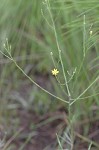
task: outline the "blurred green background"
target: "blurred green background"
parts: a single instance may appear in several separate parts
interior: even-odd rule
[[[50,52],[53,52],[53,56],[56,64],[58,64],[58,69],[60,72],[59,77],[62,83],[64,83],[62,72],[57,49],[54,32],[50,27],[44,18],[45,17],[52,26],[51,18],[48,11],[45,5],[42,0],[0,0],[0,50],[4,51],[3,44],[5,43],[5,39],[7,38],[12,47],[12,54],[14,58],[17,62],[29,76],[35,80],[39,85],[56,95],[62,98],[67,100],[67,97],[61,89],[55,78],[51,75],[51,71],[54,67],[50,54]],[[66,73],[69,78],[67,71],[72,72],[77,67],[77,71],[70,83],[70,87],[72,95],[72,97],[76,97],[88,87],[95,79],[99,74],[99,0],[82,0],[84,1],[76,0],[50,0],[51,10],[55,22],[58,39],[62,52],[62,56],[65,69]],[[24,109],[28,111],[34,111],[40,115],[41,115],[47,112],[52,112],[56,110],[60,107],[65,107],[67,110],[67,105],[52,97],[43,92],[34,85],[32,85],[20,71],[16,67],[13,63],[1,54],[0,55],[0,124],[9,125],[11,122],[12,115],[16,116],[16,111],[19,109]],[[73,106],[73,112],[75,112],[75,116],[78,116],[79,120],[83,118],[92,118],[95,110],[95,116],[98,117],[99,95],[94,94],[99,93],[99,85],[97,81],[84,95],[84,97],[91,95],[95,95],[91,97],[84,100],[78,100]],[[84,14],[86,23],[85,26],[86,29],[85,38],[86,56],[83,64],[79,74],[78,72],[83,60],[83,28]],[[15,122],[12,121],[16,128],[18,120],[18,115]],[[93,32],[92,36],[90,36],[90,30],[94,31]],[[42,8],[43,14],[42,16],[41,10]]]

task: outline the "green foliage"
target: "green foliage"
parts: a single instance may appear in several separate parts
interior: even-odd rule
[[[51,22],[49,14],[44,6],[41,1],[36,1],[30,0],[26,1],[20,0],[14,2],[10,0],[6,1],[4,0],[0,6],[0,11],[1,17],[0,21],[1,43],[1,49],[3,49],[3,44],[7,36],[12,46],[12,53],[16,60],[19,56],[20,65],[24,68],[28,68],[29,64],[34,72],[37,71],[42,73],[46,72],[50,72],[50,69],[54,67],[50,59],[50,51],[53,52],[56,63],[58,62],[58,54],[55,42],[55,38],[53,32],[50,27],[46,22],[43,17],[41,13],[41,8],[42,8],[44,16],[48,21],[51,26]],[[92,61],[98,59],[99,52],[98,49],[98,22],[99,24],[98,9],[99,5],[97,0],[93,1],[94,0],[88,1],[89,0],[80,2],[76,0],[77,1],[62,1],[56,0],[58,1],[50,1],[51,6],[51,10],[54,18],[58,36],[58,41],[62,50],[63,60],[65,66],[65,70],[72,71],[76,66],[78,71],[82,62],[83,58],[83,51],[82,47],[83,35],[83,15],[87,16],[85,19],[86,23],[85,27],[86,27],[85,39],[86,53],[85,63],[83,65],[77,78],[74,75],[73,83],[72,81],[71,87],[73,87],[72,92],[75,88],[75,97],[82,91],[86,88],[87,85],[91,83],[94,79],[98,73],[97,67]],[[5,77],[8,77],[9,74],[13,74],[13,78],[17,81],[20,77],[19,71],[15,72],[16,68],[12,63],[9,70],[9,64],[8,63],[7,65],[3,66],[3,71],[5,68]],[[99,86],[95,84],[88,92],[95,94]],[[89,31],[92,30],[94,34],[90,37]],[[96,103],[98,103],[97,96],[95,96]],[[93,74],[93,68],[96,73]],[[92,97],[90,101],[94,102]],[[60,70],[60,62],[58,65]],[[54,40],[54,44],[52,44],[53,42]],[[91,102],[86,102],[89,103]]]
[[[28,1],[20,0],[15,1],[11,0],[1,0],[0,9],[0,35],[0,50],[4,51],[3,45],[5,41],[5,38],[8,38],[10,43],[12,47],[11,53],[14,58],[23,69],[31,78],[36,79],[38,73],[42,76],[48,74],[48,79],[51,83],[50,87],[51,88],[47,87],[50,91],[53,86],[55,95],[57,95],[67,100],[68,99],[64,93],[65,88],[59,86],[59,85],[51,74],[51,69],[53,69],[54,65],[51,59],[50,52],[53,52],[53,57],[59,71],[59,78],[63,85],[64,82],[61,65],[57,49],[57,45],[54,33],[52,27],[52,21],[49,13],[42,0],[26,0]],[[85,0],[81,1],[77,0],[62,0],[50,0],[51,11],[55,22],[55,26],[57,34],[58,40],[61,50],[62,54],[62,58],[65,70],[67,76],[67,80],[69,80],[69,76],[75,69],[77,69],[70,83],[70,92],[72,93],[73,99],[77,97],[94,81],[99,74],[99,36],[98,32],[99,16],[99,4],[98,0]],[[17,91],[23,83],[23,76],[15,66],[15,65],[1,55],[0,56],[0,71],[1,69],[0,76],[1,77],[0,84],[2,96],[1,100],[3,108],[0,107],[0,116],[5,116],[7,119],[7,110],[9,107],[8,103],[13,101],[13,97],[9,96],[12,91]],[[32,90],[28,91],[28,99],[28,103],[21,99],[20,96],[16,98],[18,102],[15,102],[15,105],[10,105],[11,110],[21,106],[29,110],[33,104],[36,112],[43,113],[49,110],[49,108],[56,109],[52,106],[52,102],[49,101],[50,98],[45,94],[37,89],[33,88],[33,92]],[[94,83],[83,96],[86,98],[77,100],[72,108],[75,110],[75,115],[79,116],[84,118],[91,117],[93,116],[93,107],[99,105],[99,95],[97,95],[99,88],[98,82]],[[88,133],[89,125],[88,128],[84,129],[84,133]],[[60,103],[56,102],[56,107]],[[67,105],[64,104],[64,108],[65,106],[67,109]],[[90,31],[92,31],[92,35],[90,35]],[[4,107],[7,109],[4,112]],[[85,58],[84,55],[84,50],[85,52]]]

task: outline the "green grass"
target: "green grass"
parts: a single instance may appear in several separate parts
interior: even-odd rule
[[[51,50],[53,52],[53,56],[56,64],[58,64],[58,69],[60,72],[59,76],[61,83],[64,83],[61,66],[59,59],[55,38],[54,31],[49,27],[53,25],[49,14],[44,4],[42,4],[42,0],[37,1],[35,0],[27,0],[29,1],[19,0],[13,3],[13,0],[1,0],[0,11],[1,16],[0,23],[0,50],[4,51],[3,45],[7,36],[12,47],[11,52],[14,58],[17,62],[29,76],[35,80],[38,78],[37,73],[44,76],[47,74],[49,75],[48,79],[48,85],[47,89],[52,92],[51,87],[55,88],[53,94],[54,94],[64,99],[68,99],[64,93],[64,92],[60,90],[60,87],[55,78],[52,78],[51,71],[54,67],[50,54]],[[50,0],[51,10],[55,23],[58,39],[59,44],[62,51],[62,57],[65,70],[67,76],[67,80],[69,80],[69,76],[67,72],[68,70],[71,74],[76,67],[77,70],[70,84],[70,92],[72,93],[72,97],[75,98],[87,88],[96,78],[99,74],[99,41],[98,43],[99,36],[98,32],[99,16],[99,4],[98,0],[86,0],[82,1],[76,0],[62,0],[64,1],[58,0],[54,1]],[[53,112],[54,106],[52,109],[53,101],[49,102],[49,98],[53,99],[37,89],[33,87],[34,95],[30,89],[29,98],[30,100],[28,104],[21,100],[20,95],[17,99],[13,105],[13,98],[11,97],[11,93],[18,90],[23,83],[24,82],[28,82],[25,77],[23,81],[24,76],[22,74],[11,61],[8,60],[0,54],[0,75],[1,79],[0,82],[1,91],[0,108],[0,121],[6,124],[6,120],[8,123],[11,115],[16,108],[20,106],[24,108],[25,103],[28,109],[31,109],[31,104],[34,104],[36,111],[40,113],[44,113],[49,110]],[[82,99],[77,100],[73,106],[73,111],[75,111],[75,116],[78,116],[79,120],[83,117],[85,119],[94,117],[93,114],[93,106],[98,108],[99,104],[99,95],[95,94],[98,93],[99,89],[98,81],[81,97],[86,97],[91,95],[95,95],[94,96],[88,98]],[[68,106],[61,102],[54,100],[57,109],[57,105],[64,105],[64,107],[68,108]],[[85,135],[87,136],[88,131],[86,131],[87,125],[83,127]],[[83,51],[85,47],[85,59],[83,56]],[[93,32],[92,36],[90,36],[90,30],[94,31]],[[96,111],[96,116],[99,116],[98,111]],[[84,24],[84,14],[85,16],[85,27]],[[42,112],[42,107],[46,109]],[[40,103],[40,97],[43,100]],[[41,8],[43,12],[43,16],[41,12]],[[46,108],[47,104],[50,108]],[[12,109],[9,111],[9,107]],[[47,23],[46,20],[44,18],[47,18]],[[38,94],[40,91],[40,95]]]

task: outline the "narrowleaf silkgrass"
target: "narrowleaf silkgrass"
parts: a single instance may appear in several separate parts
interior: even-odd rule
[[[14,46],[16,45],[20,45],[21,42],[21,47],[16,46],[15,51],[12,49],[7,39],[4,46],[4,50],[0,52],[12,62],[13,62],[18,69],[34,84],[42,90],[55,98],[65,103],[64,104],[68,110],[68,120],[69,124],[63,137],[60,138],[60,135],[57,134],[57,138],[61,149],[62,149],[64,138],[70,150],[72,150],[74,146],[75,134],[73,125],[76,120],[72,117],[74,117],[81,114],[80,110],[78,115],[76,109],[74,114],[71,112],[74,106],[79,110],[80,108],[80,103],[84,105],[87,111],[94,103],[93,102],[94,100],[96,104],[99,104],[98,99],[98,91],[99,87],[97,84],[99,80],[99,73],[96,69],[94,74],[93,72],[93,77],[90,76],[88,71],[87,64],[90,65],[94,61],[99,60],[98,56],[99,54],[98,46],[97,41],[98,37],[97,36],[98,29],[97,25],[99,22],[98,17],[94,17],[94,15],[98,15],[98,7],[99,5],[97,0],[93,3],[92,1],[86,1],[81,2],[77,1],[73,2],[73,1],[66,2],[65,0],[63,2],[59,0],[53,1],[45,0],[43,3],[43,8],[41,12],[48,26],[44,25],[39,31],[44,34],[40,37],[40,40],[37,39],[38,37],[33,36],[30,34],[31,30],[31,26],[36,22],[40,22],[42,18],[40,15],[40,10],[38,15],[35,17],[35,20],[31,20],[25,18],[23,22],[20,20],[24,17],[24,9],[29,8],[34,2],[32,0],[30,4],[28,2],[24,3],[21,0],[19,4],[18,2],[19,7],[17,5],[16,13],[17,15],[17,10],[23,10],[19,12],[21,13],[20,18],[17,18],[18,22],[16,22],[13,32],[15,30],[19,31],[20,35],[12,34],[10,39]],[[32,49],[38,49],[33,51],[34,53],[39,52],[41,48],[46,50],[40,53],[46,54],[47,49],[50,54],[49,49],[50,49],[52,55],[51,55],[54,66],[56,68],[59,70],[59,76],[60,77],[56,76],[56,81],[58,81],[58,84],[62,90],[62,92],[65,92],[66,96],[64,99],[51,93],[37,84],[32,78],[28,76],[22,68],[18,65],[17,60],[19,53],[23,56],[27,55],[27,51],[23,50],[25,46],[28,47],[29,45],[30,53],[33,53]],[[90,52],[90,49],[95,49],[96,57],[90,56],[93,59],[87,58]],[[99,145],[95,145],[94,141],[87,140],[86,140],[89,144],[89,150],[92,144],[98,147]],[[24,41],[35,43],[30,48],[30,44],[25,45],[26,43],[23,46]],[[8,33],[8,28],[5,35],[9,38],[10,33]],[[84,140],[86,138],[82,136],[78,136]],[[35,1],[35,6],[40,6]],[[47,70],[51,69],[46,64]],[[27,22],[30,22],[29,26],[27,28]],[[16,70],[12,64],[12,70]],[[97,66],[99,63],[96,63],[93,67]],[[19,35],[23,36],[18,40]],[[45,38],[45,43],[41,41]],[[57,44],[52,44],[53,40]],[[24,68],[26,61],[22,65]],[[25,8],[23,9],[18,9],[23,7]],[[55,37],[53,39],[53,32]],[[36,18],[38,18],[38,21],[36,21]],[[75,74],[72,74],[74,70]],[[45,13],[45,8],[46,10],[47,13]],[[52,40],[49,39],[50,36]],[[23,37],[25,41],[22,40]],[[18,39],[16,40],[13,39]],[[22,51],[21,50],[22,47]]]

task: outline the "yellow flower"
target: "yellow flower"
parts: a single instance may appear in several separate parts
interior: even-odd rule
[[[56,76],[59,72],[58,70],[54,68],[52,71],[52,75]]]

